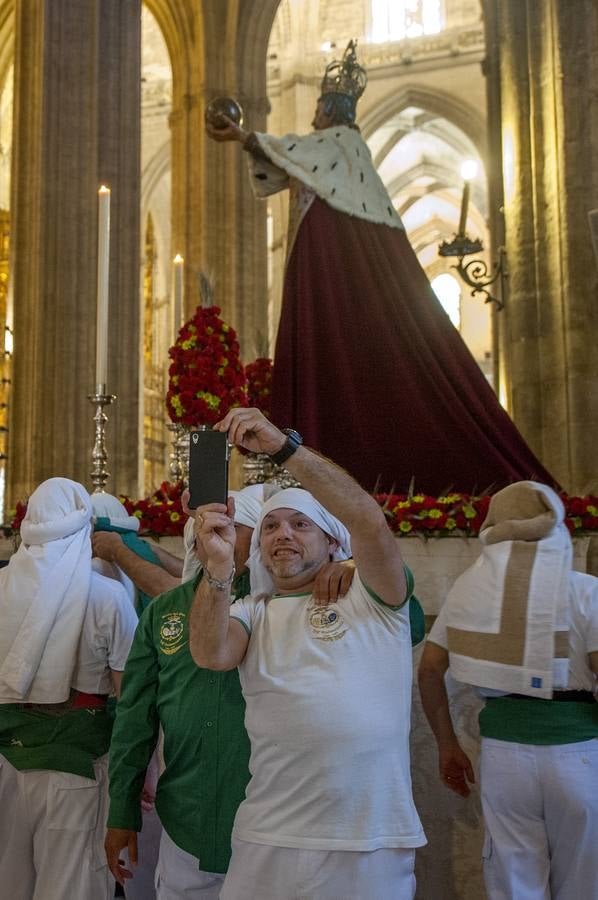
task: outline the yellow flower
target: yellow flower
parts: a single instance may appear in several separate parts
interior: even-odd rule
[[[445,528],[448,530],[453,530],[456,526],[456,520],[451,517],[448,517],[445,524]]]
[[[208,392],[203,391],[199,391],[196,393],[196,397],[203,400],[210,409],[215,410],[219,408],[221,401],[219,397]]]
[[[407,533],[412,530],[412,524],[408,521],[404,521],[400,523],[399,528],[401,532],[406,533]]]
[[[402,509],[410,507],[412,501],[408,500],[406,501],[400,501],[396,504],[395,509]]]
[[[598,516],[598,508],[592,505],[588,505],[587,510],[587,511],[590,515],[594,517]]]
[[[174,511],[170,513],[170,519],[173,523],[177,521],[181,518],[179,513],[175,511]]]
[[[143,518],[142,517],[142,513],[141,510],[135,510],[133,514],[133,516],[138,518],[139,519]]]
[[[434,508],[434,509],[429,510],[427,514],[429,518],[436,519],[440,518],[442,516],[442,512],[438,509]]]
[[[171,379],[171,383],[176,386],[178,385],[179,381],[179,377],[178,375],[174,375]]]
[[[424,501],[424,495],[420,494],[416,494],[418,495],[413,495],[411,499],[412,501],[413,502],[420,503]]]
[[[475,508],[468,504],[463,506],[463,513],[466,519],[470,519],[475,518],[476,514]]]

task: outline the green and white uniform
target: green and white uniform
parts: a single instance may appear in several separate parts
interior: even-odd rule
[[[125,669],[110,751],[110,796],[109,827],[137,830],[141,828],[140,800],[147,766],[157,743],[160,725],[163,729],[165,769],[159,780],[156,797],[156,807],[165,830],[176,845],[199,860],[199,867],[206,872],[225,873],[230,857],[230,838],[234,816],[244,794],[248,778],[249,743],[244,726],[245,708],[237,671],[213,672],[197,667],[190,654],[188,625],[189,613],[200,577],[156,598],[142,614]],[[249,592],[248,576],[242,575],[235,582],[235,595],[244,595]]]

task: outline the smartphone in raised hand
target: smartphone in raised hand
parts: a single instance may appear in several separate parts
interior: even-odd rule
[[[189,506],[192,509],[211,503],[220,503],[226,505],[228,497],[228,466],[230,450],[226,433],[207,429],[191,432],[190,437],[189,468],[189,489],[190,493]]]

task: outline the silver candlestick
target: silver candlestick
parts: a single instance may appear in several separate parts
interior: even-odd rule
[[[104,492],[106,482],[110,475],[106,468],[108,458],[105,441],[105,426],[108,418],[103,408],[113,403],[116,399],[116,395],[106,394],[106,384],[99,384],[96,388],[96,393],[87,396],[89,400],[96,408],[94,417],[95,427],[95,441],[92,451],[92,469],[90,476],[94,487],[93,494]]]
[[[166,426],[173,436],[172,443],[173,448],[170,456],[169,473],[174,481],[178,481],[182,479],[186,482],[188,478],[189,454],[189,447],[188,449],[190,427],[181,423],[175,423],[169,422]]]

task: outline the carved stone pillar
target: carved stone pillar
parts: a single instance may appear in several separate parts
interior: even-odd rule
[[[213,277],[216,301],[222,309],[224,318],[237,329],[243,359],[246,363],[267,350],[267,269],[266,204],[254,198],[249,181],[245,155],[238,144],[217,144],[206,137],[203,124],[203,108],[216,96],[229,95],[237,98],[243,107],[245,115],[244,128],[265,131],[267,112],[265,57],[270,20],[277,4],[269,3],[273,10],[256,9],[256,4],[244,3],[244,11],[237,10],[236,4],[204,4],[204,22],[205,72],[202,88],[202,114],[198,132],[203,158],[202,180],[196,197],[201,198],[202,222],[201,266]],[[246,19],[251,24],[251,34],[247,33]]]
[[[598,174],[593,159],[598,128],[598,104],[594,87],[598,80],[598,11],[592,0],[579,0],[573,18],[567,0],[501,0],[492,2],[499,32],[501,116],[506,243],[510,270],[510,292],[504,319],[508,386],[513,417],[539,457],[568,490],[580,491],[596,485],[596,446],[598,442],[598,373],[593,345],[598,326],[597,273],[587,222],[587,210],[598,207]]]
[[[140,0],[89,0],[85,4],[64,0],[17,0],[15,15],[15,105],[12,192],[13,217],[12,282],[14,313],[14,356],[9,453],[9,488],[12,501],[29,493],[42,479],[63,473],[88,485],[92,442],[92,410],[86,396],[94,388],[97,231],[97,187],[104,181],[112,190],[110,261],[110,326],[108,390],[118,395],[108,426],[109,490],[137,492],[139,431],[139,179],[140,115]]]

